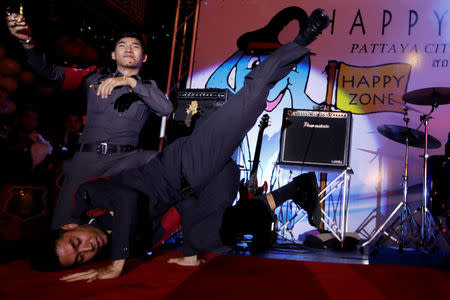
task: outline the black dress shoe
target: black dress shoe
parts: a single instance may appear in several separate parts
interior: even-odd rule
[[[308,173],[302,174],[294,178],[294,181],[297,185],[297,189],[294,196],[292,200],[303,209],[307,212],[308,216],[308,220],[311,226],[318,227],[321,221],[321,212],[320,201],[318,196],[319,192],[319,189],[316,176],[314,172],[310,172]]]
[[[328,16],[324,10],[319,7],[312,12],[307,21],[307,25],[304,31],[301,32],[300,35],[307,44],[309,44],[315,40],[322,31],[328,27],[330,20]]]

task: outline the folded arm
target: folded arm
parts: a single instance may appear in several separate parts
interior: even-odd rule
[[[120,111],[123,111],[128,109],[132,103],[140,100],[149,106],[151,110],[160,116],[168,116],[173,110],[173,105],[161,90],[157,86],[156,82],[152,80],[139,80],[131,76],[124,76],[120,77],[112,77],[107,79],[100,84],[96,94],[103,99],[109,98],[114,88],[121,86],[129,86],[130,88],[129,93],[122,96],[128,95],[125,97],[120,97],[117,99],[114,107]]]
[[[173,105],[162,91],[158,87],[154,80],[145,80],[141,81],[137,80],[136,84],[133,88],[133,92],[140,96],[143,102],[147,104],[154,112],[160,116],[167,116],[171,114],[173,110]]]

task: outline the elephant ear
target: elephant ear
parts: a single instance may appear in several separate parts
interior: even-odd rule
[[[297,20],[299,24],[299,29],[298,34],[302,32],[302,29],[306,28],[306,24],[308,19],[308,15],[301,7],[292,6],[284,9],[277,13],[266,26],[257,30],[245,33],[238,38],[237,43],[238,48],[246,53],[259,54],[272,52],[282,46],[278,39],[280,33],[284,27],[294,20]]]

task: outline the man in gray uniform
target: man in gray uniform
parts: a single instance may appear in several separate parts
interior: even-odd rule
[[[118,173],[125,169],[134,168],[149,162],[157,152],[150,151],[136,152],[139,134],[150,113],[154,112],[160,116],[168,116],[173,110],[172,104],[152,80],[142,80],[138,75],[141,65],[147,60],[147,56],[144,52],[144,43],[142,37],[135,33],[123,33],[116,38],[111,57],[116,63],[116,71],[112,73],[103,73],[95,66],[84,69],[69,68],[48,64],[44,55],[36,50],[31,36],[23,33],[23,29],[28,27],[23,16],[15,13],[7,17],[8,27],[11,33],[20,40],[26,52],[29,65],[44,78],[57,84],[63,89],[74,89],[82,85],[87,99],[87,108],[86,123],[73,158],[64,164],[64,182],[55,209],[51,225],[53,229],[75,221],[71,215],[73,206],[72,199],[74,191],[84,180],[97,176],[107,176]]]

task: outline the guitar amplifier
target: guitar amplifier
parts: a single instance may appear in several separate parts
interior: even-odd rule
[[[346,112],[338,112],[309,110],[289,109],[285,108],[283,112],[282,133],[281,131],[279,164],[291,164],[317,166],[332,167],[347,167],[349,163],[349,155],[352,115]]]
[[[228,89],[182,89],[176,91],[171,97],[175,103],[175,109],[173,115],[173,124],[171,124],[170,139],[173,140],[181,136],[190,135],[195,128],[195,127],[200,125],[209,118],[212,113],[214,112],[226,102],[228,95]]]

